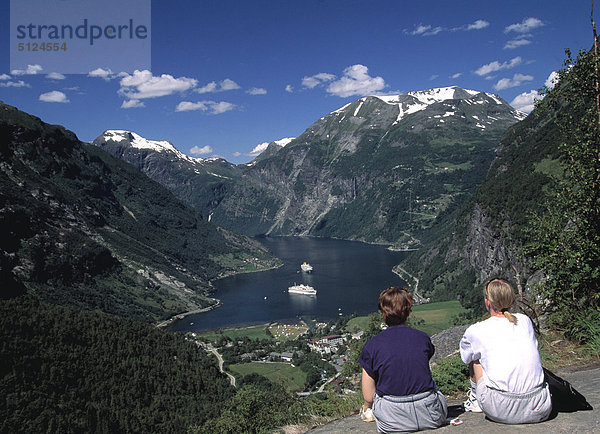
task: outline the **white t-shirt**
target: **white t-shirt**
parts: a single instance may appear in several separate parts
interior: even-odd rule
[[[484,371],[483,378],[488,386],[513,393],[527,393],[544,382],[544,376],[538,349],[538,345],[531,321],[526,315],[516,313],[518,324],[513,324],[503,317],[493,317],[470,326],[466,331],[460,342],[460,351],[463,362],[467,364],[478,359]]]

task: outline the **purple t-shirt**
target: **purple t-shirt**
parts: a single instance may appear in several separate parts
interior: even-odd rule
[[[382,396],[386,395],[403,396],[411,395],[434,389],[435,385],[429,367],[429,360],[433,355],[435,350],[428,335],[422,331],[411,328],[405,325],[395,325],[388,328],[372,338],[365,344],[358,362],[375,381],[377,395]]]

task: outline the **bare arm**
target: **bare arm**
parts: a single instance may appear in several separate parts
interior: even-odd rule
[[[374,397],[376,390],[376,384],[374,379],[363,369],[362,372],[362,378],[361,382],[363,398],[364,400],[363,409],[370,408],[372,407]]]

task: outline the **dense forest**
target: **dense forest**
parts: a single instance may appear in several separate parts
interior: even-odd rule
[[[225,376],[219,372],[214,359],[180,334],[167,333],[145,324],[111,315],[45,304],[30,296],[0,301],[0,333],[1,337],[0,386],[3,395],[0,407],[0,432],[185,432],[190,426],[202,424],[220,411],[220,405],[234,395],[234,390]]]

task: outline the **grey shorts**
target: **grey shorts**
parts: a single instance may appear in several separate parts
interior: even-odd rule
[[[394,396],[388,395],[380,397],[376,394],[374,398],[373,411],[376,421],[378,432],[383,433],[406,432],[437,428],[445,423],[447,414],[447,405],[446,400],[442,393],[436,390],[429,391],[409,396]]]
[[[494,421],[507,424],[524,424],[541,422],[547,419],[550,415],[552,408],[551,398],[548,385],[545,383],[530,392],[522,394],[511,393],[488,387],[484,381],[479,381],[477,385],[476,394],[478,402],[483,411],[488,418]]]

